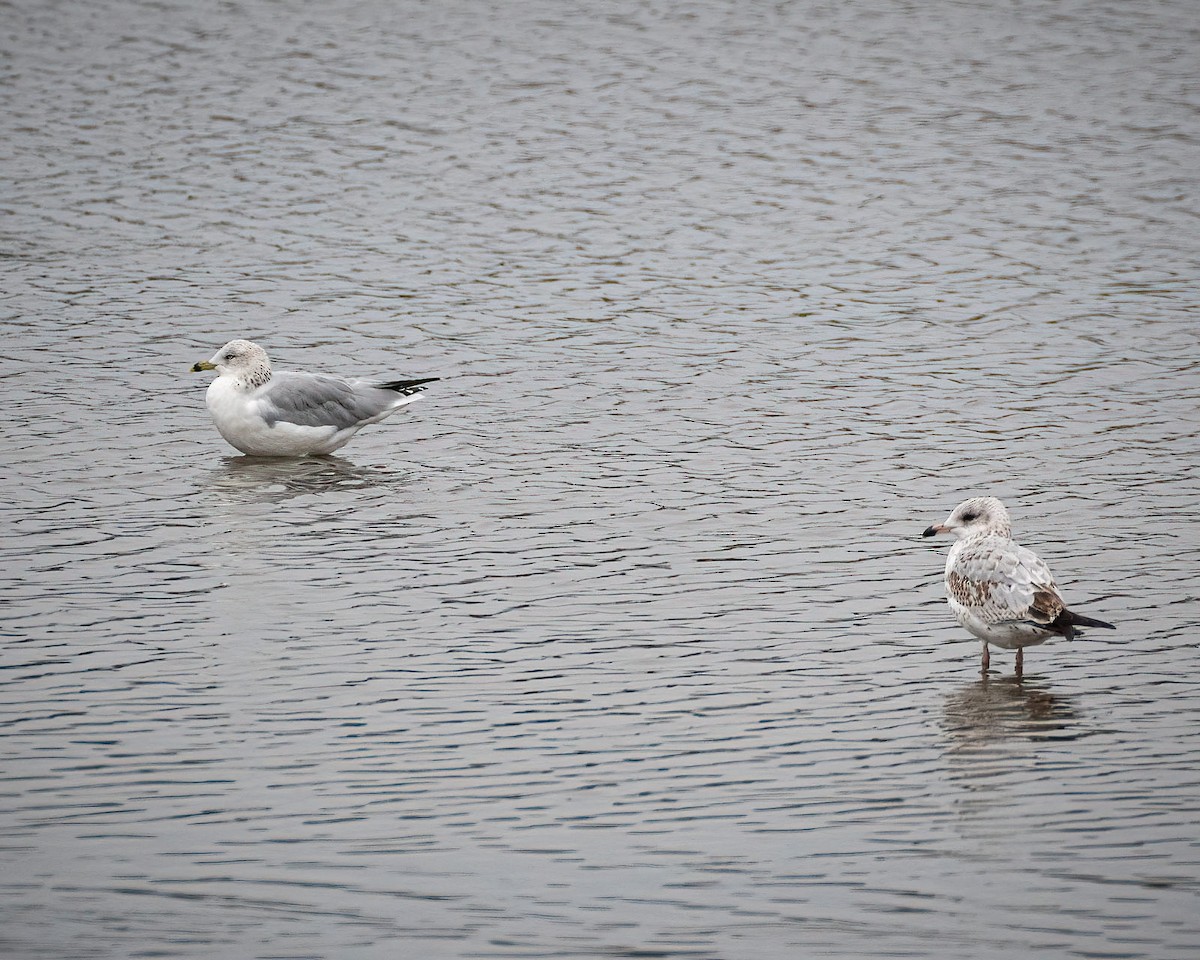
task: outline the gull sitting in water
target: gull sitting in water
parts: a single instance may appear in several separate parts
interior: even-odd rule
[[[254,342],[238,339],[225,344],[210,360],[195,363],[191,371],[215,370],[218,374],[207,390],[206,403],[219,432],[231,445],[246,454],[258,456],[297,456],[329,454],[343,446],[365,425],[378,422],[422,396],[419,386],[439,378],[376,382],[309,373],[273,371],[265,350]]]
[[[1010,539],[1010,516],[1001,502],[994,497],[972,498],[960,503],[943,523],[927,527],[922,536],[949,533],[958,539],[950,551],[944,574],[948,600],[959,624],[983,642],[981,668],[985,672],[989,665],[989,643],[1004,649],[1016,649],[1015,673],[1019,676],[1023,668],[1023,647],[1041,644],[1054,635],[1073,639],[1079,626],[1114,629],[1114,625],[1069,611],[1047,566],[1037,555]]]

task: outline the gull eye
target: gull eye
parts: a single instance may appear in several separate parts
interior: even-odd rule
[[[962,520],[969,523],[977,519],[979,514],[973,511],[969,511],[962,515]]]

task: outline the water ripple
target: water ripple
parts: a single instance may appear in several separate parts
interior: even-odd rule
[[[1120,957],[1191,960],[1200,941],[1196,844],[1200,390],[1196,352],[1195,30],[1184,2],[1025,4],[1019,20],[978,2],[923,6],[489,3],[193,6],[114,0],[89,9],[13,8],[0,144],[9,183],[0,230],[7,335],[0,352],[9,469],[3,472],[0,853],[7,951],[28,958],[139,956],[474,957]],[[236,457],[213,430],[189,364],[241,334],[264,340],[281,366],[443,378],[407,416],[364,430],[341,457],[277,463]],[[952,624],[940,592],[944,553],[919,532],[969,492],[1008,500],[1019,537],[1040,549],[1072,602],[1120,624],[1116,634],[1036,647],[1019,682],[1001,651],[996,674],[978,677],[978,645]]]

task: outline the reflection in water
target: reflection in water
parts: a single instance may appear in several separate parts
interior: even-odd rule
[[[1010,676],[993,679],[985,678],[965,686],[947,696],[944,709],[944,727],[956,750],[1009,741],[1014,737],[1037,740],[1074,740],[1078,735],[1074,728],[1078,715],[1071,698],[1053,692],[1047,683]]]
[[[955,803],[967,833],[986,840],[1004,835],[1004,822],[1027,806],[1029,785],[1058,743],[1077,739],[1081,734],[1077,727],[1080,715],[1071,698],[1054,692],[1047,683],[1011,677],[982,679],[951,693],[945,700],[943,718],[949,778],[966,792]],[[1061,766],[1061,756],[1052,762]]]
[[[231,500],[277,503],[299,496],[342,491],[355,491],[389,483],[403,482],[403,474],[382,468],[357,465],[340,457],[270,458],[230,456],[209,475],[207,488]]]
[[[4,956],[425,958],[889,957],[1192,960],[1200,930],[1194,899],[1200,676],[1190,598],[1200,592],[1196,363],[1195,31],[1179,29],[1187,2],[1020,3],[1021,31],[1003,4],[612,2],[246,3],[203,8],[151,0],[7,4],[0,137],[8,179],[3,220],[4,575],[0,577],[0,833]],[[927,510],[978,491],[1020,504],[1020,525],[1083,590],[1111,592],[1120,660],[1064,644],[1030,659],[1054,681],[972,680],[977,647],[947,622],[938,558],[912,537]],[[240,333],[313,367],[385,375],[454,373],[412,420],[363,435],[339,459],[255,460],[226,449],[185,366]]]

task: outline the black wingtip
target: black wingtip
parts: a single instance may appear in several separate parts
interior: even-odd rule
[[[1103,621],[1081,615],[1063,608],[1051,623],[1047,625],[1049,629],[1060,634],[1066,639],[1070,640],[1074,639],[1077,633],[1076,627],[1115,629],[1114,625]]]
[[[379,386],[384,389],[388,389],[401,393],[408,393],[414,391],[423,384],[434,382],[442,378],[437,377],[431,377],[422,379],[406,380],[402,380],[380,383]]]
[[[1084,616],[1067,610],[1071,622],[1074,626],[1109,629],[1116,629],[1115,625],[1104,621]]]

